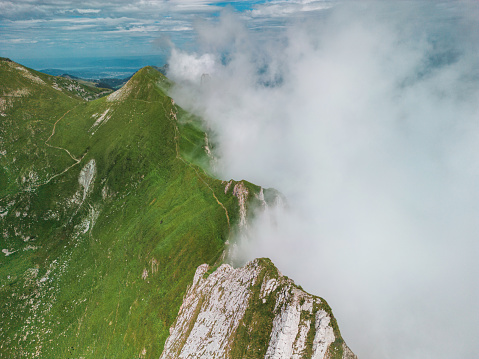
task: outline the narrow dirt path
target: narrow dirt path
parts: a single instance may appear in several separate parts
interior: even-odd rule
[[[48,184],[51,180],[52,180],[57,177],[60,176],[65,173],[72,168],[80,163],[87,153],[86,153],[79,159],[75,159],[76,162],[72,165],[66,168],[66,169],[59,173],[54,175],[48,179],[48,180],[43,183],[37,186]]]
[[[75,163],[68,167],[60,173],[56,174],[49,178],[43,183],[39,184],[37,187],[47,184],[55,178],[60,176],[65,173],[72,168],[80,163],[84,157],[85,157],[86,153],[80,158],[79,159],[75,157],[65,148],[51,145],[48,143],[50,140],[55,134],[56,129],[56,125],[70,112],[80,105],[77,105],[72,108],[64,113],[54,124],[52,132],[48,138],[45,142],[45,145],[51,148],[53,148],[64,151],[70,156]]]
[[[81,161],[80,160],[74,157],[68,150],[64,148],[51,145],[48,143],[50,140],[54,135],[56,130],[56,126],[58,123],[60,121],[70,112],[75,109],[79,105],[75,106],[63,114],[54,124],[52,132],[48,139],[45,141],[45,145],[49,147],[65,151],[75,162],[79,163]]]
[[[174,102],[172,98],[171,100],[172,104],[172,108],[170,112],[169,117],[165,107],[162,102],[165,113],[173,124],[175,131],[175,135],[174,137],[176,149],[176,157],[184,163],[194,170],[197,176],[207,187],[212,193],[217,203],[222,207],[225,212],[229,230],[230,228],[230,220],[227,208],[223,204],[217,197],[214,191],[208,183],[204,179],[200,174],[195,166],[188,162],[180,156],[179,143],[179,139],[180,133],[177,124],[177,115],[174,111]]]

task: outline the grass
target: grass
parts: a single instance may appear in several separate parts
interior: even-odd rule
[[[171,82],[151,67],[140,70],[126,86],[120,102],[104,96],[88,102],[101,94],[101,90],[43,74],[0,59],[0,247],[14,253],[7,256],[0,253],[0,358],[24,357],[35,358],[159,358],[187,288],[199,264],[210,264],[206,277],[220,265],[225,243],[239,219],[239,205],[232,189],[240,182],[249,193],[246,205],[249,214],[263,203],[257,196],[261,188],[247,181],[232,181],[226,192],[227,183],[214,178],[209,170],[210,159],[205,150],[205,133],[200,119],[175,106],[166,94]],[[263,302],[260,298],[261,281],[253,287],[248,309],[234,338],[231,349],[232,358],[263,358],[269,343],[274,315],[274,300]],[[329,313],[336,340],[329,349],[329,358],[341,358],[342,340],[337,323],[327,303],[321,299],[321,304],[315,306],[310,319],[313,328],[315,313],[322,308]],[[93,159],[96,171],[87,193],[78,181],[83,167]],[[268,259],[259,259],[263,269],[261,277],[278,278],[278,271]],[[265,202],[272,203],[279,193],[268,188],[264,193]],[[305,357],[311,357],[314,332],[309,331]]]
[[[272,300],[268,300],[264,303],[260,296],[261,286],[266,277],[270,279],[278,277],[278,271],[269,259],[263,258],[259,262],[262,268],[259,279],[251,289],[251,296],[248,307],[235,335],[232,348],[230,353],[232,358],[264,358],[269,344],[273,325],[273,321],[277,313],[273,310],[277,301]],[[273,294],[277,293],[278,289],[276,289]]]
[[[229,233],[226,210],[233,226],[239,204],[232,193],[224,194],[225,183],[211,177],[197,165],[205,163],[204,134],[198,121],[190,121],[186,113],[173,104],[164,91],[169,82],[153,68],[143,68],[130,81],[131,90],[122,101],[110,101],[105,97],[88,102],[71,93],[52,89],[53,77],[28,70],[45,84],[35,83],[10,70],[11,66],[0,61],[1,88],[3,93],[28,89],[28,95],[15,99],[5,111],[6,116],[2,117],[0,151],[6,150],[8,155],[0,157],[1,171],[0,213],[8,212],[0,221],[0,246],[16,253],[0,258],[0,357],[28,356],[33,357],[135,358],[145,351],[147,358],[159,357],[188,285],[198,265],[205,263],[212,265],[218,261]],[[78,179],[81,169],[93,158],[96,164],[96,176],[85,200]],[[96,127],[94,122],[107,110],[108,119]],[[178,112],[178,122],[171,115]]]

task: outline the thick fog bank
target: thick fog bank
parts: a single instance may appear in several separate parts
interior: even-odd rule
[[[383,359],[470,358],[479,357],[479,264],[479,14],[477,2],[390,2],[338,5],[330,9],[293,17],[280,32],[252,30],[232,14],[224,13],[216,23],[198,23],[198,36],[202,51],[195,54],[172,49],[169,76],[178,83],[171,94],[180,105],[203,116],[215,134],[218,171],[222,178],[246,179],[257,184],[280,190],[288,199],[289,209],[275,208],[259,216],[249,230],[249,239],[241,242],[237,261],[245,261],[256,257],[269,256],[281,270],[310,292],[327,298],[334,311],[345,339],[359,358]]]

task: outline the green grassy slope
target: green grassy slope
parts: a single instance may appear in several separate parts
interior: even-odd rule
[[[206,163],[208,159],[203,149],[205,136],[198,124],[174,104],[164,91],[169,81],[153,68],[142,68],[120,91],[88,103],[74,93],[55,89],[52,84],[57,79],[0,60],[0,251],[0,332],[0,357],[85,358],[159,358],[170,326],[175,318],[185,290],[199,264],[208,263],[212,265],[220,259],[227,237],[238,218],[238,200],[231,191],[225,192],[225,182],[214,179],[193,163]],[[244,182],[252,194],[260,190],[257,186]],[[256,198],[251,195],[250,206]]]

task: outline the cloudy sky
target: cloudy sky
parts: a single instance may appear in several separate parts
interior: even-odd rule
[[[164,49],[166,40],[171,40],[178,46],[186,48],[195,46],[194,24],[199,20],[215,19],[223,8],[229,7],[240,13],[242,17],[248,20],[251,28],[281,27],[284,17],[292,17],[296,13],[316,11],[330,6],[329,1],[300,0],[284,1],[249,0],[245,1],[185,0],[89,0],[80,2],[69,0],[0,0],[0,55],[16,59],[73,57],[138,56],[161,53]]]

